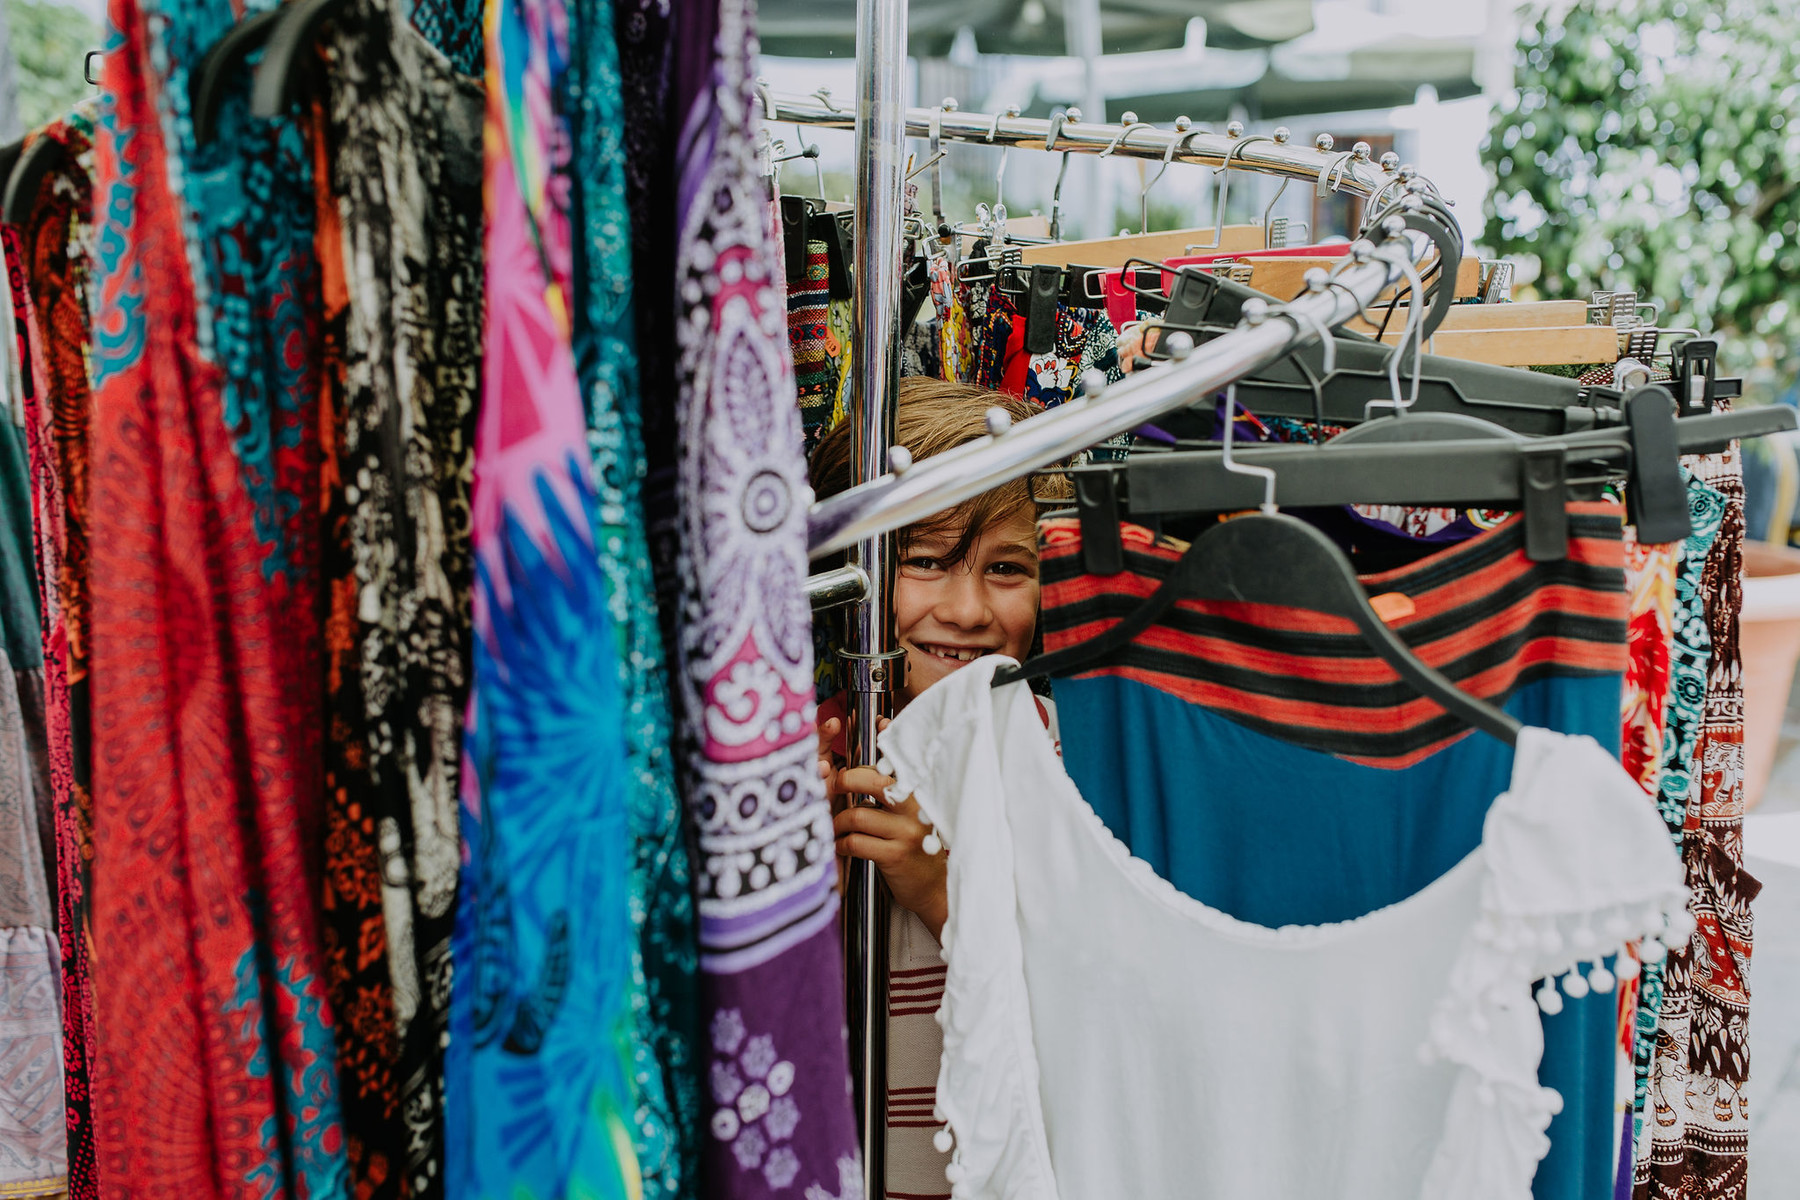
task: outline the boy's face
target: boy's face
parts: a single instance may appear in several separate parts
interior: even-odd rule
[[[1035,521],[1029,513],[1021,512],[1006,520],[992,524],[974,541],[965,560],[948,566],[937,557],[953,549],[962,530],[954,529],[914,537],[903,549],[894,594],[898,635],[908,661],[903,696],[909,700],[977,656],[998,652],[1022,660],[1031,647],[1039,606],[1039,572]]]

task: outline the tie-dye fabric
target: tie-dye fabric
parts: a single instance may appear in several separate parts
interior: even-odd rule
[[[696,1039],[701,1035],[691,865],[675,781],[666,655],[655,600],[642,496],[644,464],[633,265],[622,132],[626,120],[612,0],[573,0],[570,24],[571,54],[565,89],[574,152],[567,171],[574,212],[573,349],[583,397],[597,490],[597,552],[603,573],[625,724],[632,865],[630,909],[637,938],[632,971],[634,1018],[632,1074],[637,1087],[633,1141],[647,1197],[685,1197],[697,1186],[702,1082]]]
[[[811,615],[801,587],[807,574],[805,475],[787,338],[781,262],[753,154],[755,31],[751,0],[697,0],[680,11],[676,79],[679,99],[677,293],[680,547],[679,652],[685,798],[697,838],[701,965],[711,1047],[704,1194],[713,1197],[838,1199],[861,1195],[860,1167],[849,1093],[831,818],[816,768]]]
[[[463,868],[458,900],[445,1087],[448,1193],[452,1200],[531,1200],[570,1196],[634,1200],[643,1192],[636,1152],[633,1038],[639,994],[633,989],[632,847],[624,697],[594,514],[597,496],[570,331],[572,246],[566,189],[552,186],[551,164],[568,146],[568,127],[555,109],[569,50],[567,14],[555,0],[490,0],[487,12],[486,241],[485,362],[475,453],[472,536],[475,563],[473,672],[461,779]]]
[[[316,300],[310,166],[298,127],[249,117],[247,71],[230,81],[213,142],[198,146],[187,110],[191,67],[240,14],[222,0],[114,0],[96,143],[96,251],[90,499],[94,815],[91,920],[97,967],[94,1102],[101,1187],[130,1188],[136,1197],[330,1197],[348,1194],[331,1013],[322,982],[317,860],[322,808],[319,689],[296,683],[319,678],[317,538],[310,503],[318,487],[317,385],[312,373]]]

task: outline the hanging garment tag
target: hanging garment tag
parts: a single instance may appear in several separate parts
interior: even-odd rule
[[[1415,601],[1405,593],[1389,592],[1370,597],[1371,607],[1384,624],[1391,625],[1414,614],[1417,610]]]
[[[1061,285],[1062,267],[1050,264],[1034,264],[1029,271],[1024,350],[1030,354],[1048,354],[1056,348],[1056,316]]]

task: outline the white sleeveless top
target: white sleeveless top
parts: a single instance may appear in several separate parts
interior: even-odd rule
[[[1065,774],[1025,685],[990,688],[1001,655],[974,661],[914,700],[879,739],[898,795],[913,793],[949,850],[943,1057],[935,1100],[956,1141],[949,1176],[954,1197],[1044,1200],[1526,1200],[1560,1097],[1536,1082],[1543,1041],[1533,981],[1561,975],[1570,994],[1614,986],[1601,961],[1630,937],[1684,937],[1690,928],[1681,865],[1659,817],[1640,789],[1595,741],[1528,727],[1519,738],[1511,786],[1489,809],[1481,847],[1428,887],[1399,903],[1343,924],[1272,929],[1244,923],[1181,894],[1111,835]],[[1561,1005],[1553,981],[1537,989],[1547,1010]]]

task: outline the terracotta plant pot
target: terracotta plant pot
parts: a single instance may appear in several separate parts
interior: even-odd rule
[[[1761,798],[1774,763],[1796,667],[1800,660],[1800,550],[1747,540],[1744,546],[1743,602],[1740,638],[1745,699],[1746,805],[1754,807]]]

